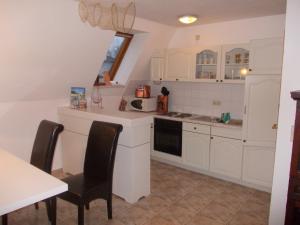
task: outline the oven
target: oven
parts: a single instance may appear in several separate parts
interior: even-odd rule
[[[154,121],[154,150],[157,151],[162,152],[181,157],[182,153],[182,123],[181,121],[169,120],[165,119],[155,118]]]

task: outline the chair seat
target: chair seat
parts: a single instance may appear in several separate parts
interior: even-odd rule
[[[74,204],[83,204],[87,203],[96,198],[102,198],[107,199],[108,196],[103,196],[103,193],[106,193],[108,187],[107,182],[103,181],[98,181],[100,180],[90,178],[86,179],[83,173],[67,177],[61,180],[68,184],[68,191],[59,195],[59,197],[63,199],[71,202]]]

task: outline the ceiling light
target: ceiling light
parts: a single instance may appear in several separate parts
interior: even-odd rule
[[[178,19],[181,23],[186,24],[191,24],[197,21],[198,18],[196,16],[187,15],[179,17],[179,19]]]

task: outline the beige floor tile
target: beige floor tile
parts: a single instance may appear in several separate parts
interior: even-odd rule
[[[121,198],[113,195],[113,220],[108,220],[107,216],[106,201],[102,200],[97,200],[90,203],[90,210],[85,210],[85,225],[267,225],[269,212],[270,198],[270,194],[200,174],[178,168],[152,160],[151,165],[151,194],[147,197],[141,199],[138,203],[132,204],[127,203]],[[45,203],[40,203],[40,209],[36,211],[33,205],[9,214],[9,224],[16,225],[49,225],[45,205]],[[77,225],[77,206],[59,199],[57,203],[57,225]],[[63,177],[66,175],[59,173],[58,177]]]

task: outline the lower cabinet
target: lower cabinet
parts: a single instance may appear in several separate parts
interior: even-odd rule
[[[252,146],[244,146],[243,172],[242,181],[250,184],[257,185],[270,189],[272,186],[273,171],[275,156],[275,152],[274,148],[270,147]]]
[[[192,166],[199,169],[208,170],[209,166],[209,155],[210,139],[210,135],[204,134],[185,131],[183,131],[183,145],[184,161],[187,165]]]
[[[241,179],[242,168],[243,146],[242,141],[240,140],[233,139],[220,137],[212,136],[210,150],[210,170],[211,172],[226,176],[232,178],[237,179]]]

